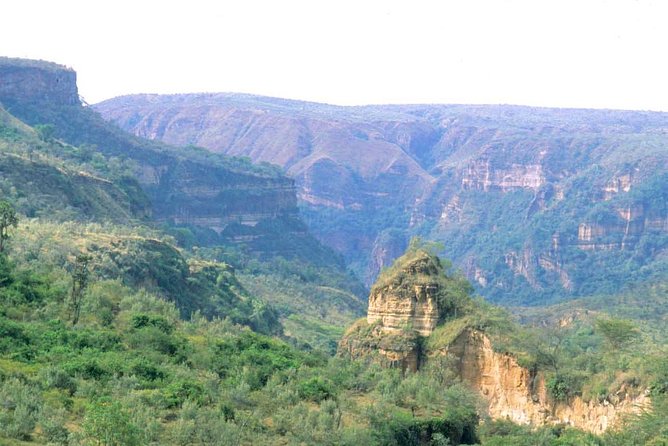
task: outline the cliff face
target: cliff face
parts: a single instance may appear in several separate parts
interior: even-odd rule
[[[448,293],[448,279],[444,274],[444,268],[437,256],[412,246],[408,252],[394,262],[392,266],[382,273],[370,293],[366,320],[360,320],[346,332],[339,345],[339,353],[353,358],[372,357],[389,366],[399,366],[405,370],[417,370],[422,360],[422,344],[421,339],[430,335],[440,321],[452,311],[453,303],[447,301]]]
[[[431,334],[440,318],[439,297],[440,286],[437,280],[439,270],[432,257],[422,252],[402,267],[402,272],[383,282],[376,284],[372,289],[369,298],[367,321],[370,326],[379,321],[382,332],[393,333],[411,329],[421,336],[427,336]]]
[[[196,144],[217,152],[248,156],[254,160],[278,163],[295,181],[307,224],[320,239],[343,254],[355,270],[370,285],[394,251],[381,240],[390,231],[397,245],[405,244],[413,233],[443,241],[455,263],[467,271],[482,293],[493,300],[511,304],[533,303],[556,296],[577,296],[608,292],[590,285],[608,278],[617,284],[642,281],[647,277],[630,277],[619,265],[642,257],[644,271],[660,268],[658,260],[667,247],[668,198],[660,184],[668,170],[668,113],[546,109],[506,106],[462,106],[440,105],[343,107],[233,94],[130,97],[117,98],[95,106],[106,117],[135,134],[176,143]],[[580,271],[594,271],[601,276],[593,281]],[[551,242],[555,236],[560,241],[556,249]],[[639,217],[637,209],[642,208],[646,217]]]
[[[76,105],[80,103],[76,81],[76,74],[73,70],[66,67],[48,62],[13,59],[0,57],[0,101],[16,102],[20,101],[29,102],[40,102],[45,101],[62,105]]]
[[[449,361],[436,363],[449,365],[456,376],[481,394],[487,405],[487,413],[494,419],[507,419],[517,423],[537,425],[564,424],[598,434],[616,425],[626,415],[637,414],[650,407],[649,397],[641,389],[625,387],[603,400],[586,401],[578,396],[565,401],[556,401],[548,393],[543,371],[522,367],[513,354],[496,352],[489,337],[472,323],[467,314],[475,304],[464,298],[458,305],[453,300],[455,287],[448,283],[439,259],[423,251],[410,251],[399,258],[391,268],[383,273],[371,291],[367,319],[359,321],[347,330],[339,345],[339,354],[355,359],[373,360],[386,366],[416,371],[431,361],[443,356],[450,357]]]
[[[374,360],[388,367],[398,367],[404,370],[416,371],[438,356],[451,356],[455,374],[480,394],[486,402],[487,412],[491,418],[539,426],[550,424],[563,424],[598,434],[616,426],[626,415],[639,414],[651,407],[651,401],[646,393],[638,389],[620,389],[614,396],[601,400],[586,401],[577,396],[563,402],[554,400],[548,395],[544,376],[540,371],[530,370],[519,365],[515,357],[510,354],[496,352],[485,333],[471,328],[465,328],[446,347],[430,348],[429,341],[420,340],[418,334],[405,329],[401,331],[384,328],[381,319],[370,324],[365,321],[360,321],[348,330],[339,345],[339,354],[355,359]]]
[[[485,334],[476,330],[466,329],[445,349],[429,353],[433,356],[447,354],[456,358],[455,366],[460,377],[481,393],[487,402],[489,415],[495,419],[508,419],[521,424],[543,425],[548,424],[564,424],[598,434],[602,433],[619,423],[625,415],[638,414],[650,407],[650,401],[646,394],[620,392],[613,401],[607,399],[603,401],[584,401],[579,395],[567,402],[555,402],[548,397],[543,375],[539,372],[533,372],[519,365],[514,357],[508,354],[495,352],[489,339]]]
[[[131,162],[135,167],[135,177],[150,200],[153,218],[158,221],[184,225],[193,225],[211,229],[230,242],[247,244],[255,252],[308,257],[309,253],[300,253],[287,242],[281,244],[275,240],[281,236],[304,239],[309,246],[315,245],[299,216],[294,181],[278,173],[276,169],[256,166],[247,161],[212,155],[201,150],[177,148],[138,139],[108,124],[89,108],[81,105],[77,92],[76,73],[72,70],[52,63],[12,59],[0,59],[0,101],[17,117],[30,125],[51,124],[55,127],[54,137],[74,145],[92,147],[108,156]]]
[[[296,195],[293,181],[284,177],[265,177],[247,172],[233,171],[186,160],[172,160],[163,166],[144,168],[142,183],[154,200],[154,215],[157,220],[171,222],[180,225],[191,225],[207,227],[221,234],[231,231],[233,226],[240,226],[256,236],[261,235],[253,231],[259,223],[277,219],[298,219]],[[304,231],[303,227],[294,227],[296,231]]]

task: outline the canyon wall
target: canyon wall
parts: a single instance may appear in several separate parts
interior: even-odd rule
[[[5,58],[0,56],[0,102],[40,102],[47,101],[51,103],[63,105],[79,105],[80,101],[77,88],[75,71],[64,66],[48,62]]]
[[[282,175],[272,168],[253,165],[247,160],[212,155],[203,150],[183,149],[138,139],[101,119],[92,109],[81,104],[76,83],[76,73],[69,68],[48,62],[0,58],[0,103],[14,115],[30,125],[49,124],[54,126],[54,137],[57,141],[85,147],[134,166],[134,177],[150,200],[150,210],[142,210],[142,216],[150,215],[155,221],[183,225],[192,225],[211,229],[230,242],[244,243],[257,252],[293,256],[299,249],[289,244],[275,241],[283,233],[284,240],[307,239],[304,245],[315,246],[298,212],[295,181]]]
[[[300,205],[307,224],[318,238],[344,255],[350,265],[370,286],[381,271],[415,233],[444,243],[448,257],[466,272],[484,296],[504,304],[523,304],[609,292],[602,284],[606,277],[617,287],[656,276],[668,243],[668,197],[664,185],[668,171],[668,113],[535,108],[511,106],[411,105],[344,107],[235,94],[196,94],[192,95],[140,95],[117,98],[94,106],[105,118],[138,135],[183,144],[199,145],[212,151],[243,156],[280,165],[295,180]],[[619,265],[642,258],[642,266],[633,277]],[[581,271],[595,272],[593,280]]]
[[[586,401],[580,395],[557,401],[547,390],[545,373],[537,368],[531,369],[521,366],[513,353],[495,351],[489,336],[478,327],[485,315],[471,316],[471,312],[492,310],[480,308],[473,309],[477,304],[470,297],[456,300],[458,286],[448,277],[438,257],[420,249],[409,248],[408,252],[396,260],[390,268],[382,273],[370,293],[367,318],[358,321],[348,329],[339,343],[338,354],[356,360],[374,361],[384,366],[415,372],[432,362],[451,369],[455,376],[480,394],[486,405],[490,418],[537,426],[552,424],[567,425],[598,434],[602,433],[618,424],[626,415],[637,414],[652,407],[647,393],[644,389],[624,384],[605,398]],[[444,355],[449,361],[435,361]]]
[[[555,401],[548,396],[544,377],[541,372],[532,371],[520,366],[511,354],[495,352],[488,337],[480,330],[466,329],[445,349],[429,353],[432,357],[436,355],[450,355],[456,359],[455,366],[459,377],[481,393],[487,403],[489,415],[494,419],[508,419],[517,423],[537,425],[554,424],[564,424],[597,434],[601,434],[621,421],[625,415],[638,414],[652,406],[647,393],[638,389],[630,389],[620,390],[614,399],[608,398],[601,401],[585,401],[579,395],[564,402]]]

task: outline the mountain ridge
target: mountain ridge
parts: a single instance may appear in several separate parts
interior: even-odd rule
[[[125,251],[147,252],[130,258],[148,269],[155,268],[158,273],[147,276],[147,287],[156,282],[169,283],[178,289],[173,294],[160,290],[168,299],[177,301],[184,317],[198,310],[208,317],[236,317],[244,321],[252,316],[235,314],[240,311],[254,312],[262,321],[265,301],[277,305],[284,320],[301,310],[309,324],[291,323],[291,335],[316,348],[329,349],[334,337],[345,323],[362,313],[364,287],[346,269],[341,259],[311,236],[299,213],[294,183],[273,166],[252,164],[249,160],[218,155],[192,147],[181,148],[138,138],[106,122],[95,111],[79,102],[75,71],[61,65],[37,61],[2,59],[0,63],[0,162],[0,192],[24,215],[64,224],[69,221],[137,225],[140,232],[149,226],[172,241],[155,245],[149,241]],[[197,294],[220,293],[209,281],[226,288],[225,277],[234,276],[235,268],[246,284],[253,286],[253,297],[234,279],[248,299],[227,305]],[[131,260],[119,266],[140,276]],[[280,293],[270,287],[277,280],[288,291]],[[288,293],[301,286],[301,292],[292,300],[287,299]],[[272,324],[280,326],[275,310],[270,309]],[[172,283],[166,271],[173,267]],[[123,261],[123,255],[115,253],[115,257]],[[138,278],[132,285],[142,286]]]
[[[663,270],[668,214],[660,180],[668,168],[668,112],[541,108],[520,106],[440,105],[335,106],[242,95],[209,95],[126,96],[95,105],[105,118],[136,134],[150,138],[196,145],[207,149],[281,165],[297,184],[301,209],[310,229],[326,244],[338,250],[367,284],[406,247],[409,237],[419,235],[445,243],[448,254],[486,296],[496,301],[523,304],[585,295],[600,291],[600,285],[588,285],[578,271],[598,262],[621,283],[623,274],[619,265],[630,260]],[[645,256],[638,251],[642,247],[652,254]]]

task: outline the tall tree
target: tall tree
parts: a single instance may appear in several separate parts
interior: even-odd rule
[[[89,282],[90,273],[89,266],[92,256],[82,253],[77,255],[75,261],[72,272],[71,306],[71,318],[73,326],[77,324],[79,320],[84,294]]]
[[[18,226],[18,217],[14,208],[8,201],[4,200],[0,200],[0,253],[3,253],[5,249],[5,243],[9,236],[9,228]]]

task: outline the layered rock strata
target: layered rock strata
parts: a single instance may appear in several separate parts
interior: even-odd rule
[[[649,396],[639,388],[623,388],[605,399],[588,401],[577,395],[567,401],[557,401],[548,394],[544,373],[521,366],[514,355],[495,351],[490,339],[484,332],[474,328],[467,316],[457,318],[455,306],[450,300],[452,291],[438,258],[418,249],[398,259],[390,269],[382,274],[370,293],[367,319],[359,321],[346,332],[339,345],[339,354],[350,358],[374,361],[388,367],[398,367],[405,371],[418,371],[425,363],[446,355],[450,360],[446,361],[458,377],[480,393],[486,402],[489,416],[494,419],[507,419],[517,423],[534,425],[563,424],[599,434],[616,425],[624,416],[640,413],[650,407]]]
[[[566,402],[558,402],[551,399],[548,395],[543,374],[520,366],[513,355],[494,351],[489,338],[481,331],[466,328],[446,349],[427,353],[432,356],[445,354],[453,357],[458,376],[478,391],[485,398],[489,415],[494,419],[506,419],[522,424],[542,425],[549,424],[564,424],[598,434],[602,433],[614,426],[625,416],[632,414],[638,414],[650,407],[650,400],[646,393],[637,390],[622,389],[613,397],[600,401],[585,401],[579,395]]]
[[[393,333],[409,330],[414,331],[421,336],[429,336],[435,328],[440,316],[438,297],[439,291],[439,285],[435,278],[436,271],[432,258],[425,254],[421,254],[404,267],[404,272],[386,283],[382,282],[374,286],[370,294],[367,321],[370,326],[379,321],[384,332]]]
[[[132,165],[134,177],[150,201],[150,209],[141,210],[142,215],[151,215],[154,220],[179,225],[192,225],[211,229],[229,241],[250,244],[253,251],[277,253],[286,257],[294,256],[294,247],[281,245],[277,238],[284,235],[307,238],[307,244],[315,245],[299,216],[295,181],[282,175],[272,168],[253,165],[246,160],[217,156],[192,148],[181,149],[138,139],[106,123],[89,107],[84,107],[79,98],[75,71],[67,67],[49,62],[18,59],[0,58],[0,106],[30,125],[49,124],[54,126],[54,139],[77,146],[89,148]]]

